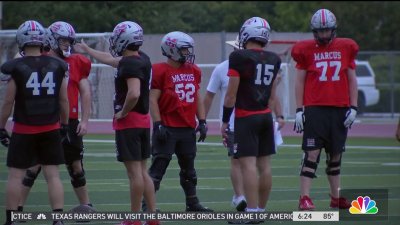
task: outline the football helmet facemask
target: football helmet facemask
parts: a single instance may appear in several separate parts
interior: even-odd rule
[[[330,11],[326,9],[319,9],[319,10],[315,12],[311,19],[311,24],[310,24],[315,40],[320,44],[325,45],[331,42],[336,36],[336,30],[337,26],[336,19],[335,15]],[[331,30],[331,34],[329,38],[320,37],[318,34],[319,29],[320,30],[327,30],[327,29]]]
[[[140,25],[134,22],[130,21],[125,21],[116,25],[110,38],[109,39],[109,45],[110,43],[109,49],[110,53],[115,57],[118,56],[122,56],[122,52],[126,49],[127,46],[131,44],[135,45],[140,46],[143,44],[143,30]]]
[[[173,60],[182,63],[188,62],[187,63],[193,64],[195,59],[194,48],[194,39],[187,34],[179,31],[175,31],[167,34],[162,38],[161,45],[162,54],[167,57]],[[181,51],[185,49],[188,49],[185,51]]]

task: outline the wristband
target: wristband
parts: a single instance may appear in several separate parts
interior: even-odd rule
[[[225,107],[224,105],[223,109],[223,113],[222,122],[224,123],[228,123],[230,119],[230,117],[233,111],[234,107]]]
[[[275,117],[278,118],[282,118],[280,119],[284,120],[284,116],[282,115]]]
[[[354,111],[358,111],[358,107],[351,105],[350,108],[356,110]]]
[[[302,111],[304,110],[302,109],[304,108],[300,107],[296,109],[296,113]]]

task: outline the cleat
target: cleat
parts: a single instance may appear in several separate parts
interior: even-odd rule
[[[94,213],[98,211],[93,207],[88,205],[81,204],[83,205],[79,205],[69,210],[69,213]],[[86,223],[91,221],[89,220],[78,220],[75,222],[82,223]]]
[[[307,211],[314,210],[315,208],[315,207],[312,201],[309,197],[310,196],[304,195],[306,196],[300,197],[299,202],[298,210],[299,209],[301,211]]]
[[[192,211],[205,212],[214,212],[214,210],[210,209],[207,207],[202,206],[200,203],[198,203],[191,205],[187,205],[186,208],[186,212]]]
[[[331,198],[330,207],[332,208],[347,209],[351,207],[351,203],[345,198],[343,197],[335,198],[331,196]]]
[[[160,225],[161,224],[159,220],[150,220],[146,221],[143,225]]]

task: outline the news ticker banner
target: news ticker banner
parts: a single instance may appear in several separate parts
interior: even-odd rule
[[[106,221],[138,220],[153,220],[172,221],[187,220],[210,221],[222,220],[229,221],[254,220],[273,221],[339,221],[339,211],[317,211],[307,212],[301,211],[299,212],[168,212],[146,213],[118,212],[106,212],[84,213],[54,212],[12,212],[12,221],[38,221],[42,220],[84,221],[82,220],[91,221],[99,220]]]

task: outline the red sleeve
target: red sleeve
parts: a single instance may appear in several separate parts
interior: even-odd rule
[[[162,78],[162,65],[160,64],[153,64],[152,67],[152,74],[151,89],[159,89],[161,90],[163,85]]]
[[[305,64],[306,64],[306,60],[304,58],[303,50],[302,46],[302,42],[297,42],[293,47],[291,53],[291,55],[296,62],[296,67],[297,69],[306,70],[307,68]]]
[[[239,72],[234,69],[229,69],[228,72],[228,76],[236,77],[240,77],[240,76]]]
[[[80,67],[81,75],[80,79],[87,78],[88,78],[89,75],[91,70],[91,61],[86,57],[84,55],[78,54],[79,61]]]
[[[350,52],[350,54],[349,58],[350,62],[349,66],[351,69],[355,69],[356,67],[355,60],[359,50],[359,46],[358,45],[354,40],[350,39],[349,44],[349,48],[348,48]]]

